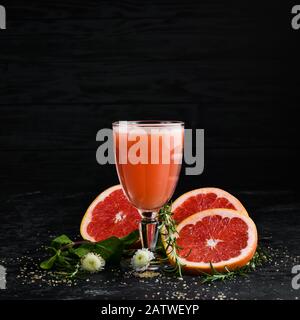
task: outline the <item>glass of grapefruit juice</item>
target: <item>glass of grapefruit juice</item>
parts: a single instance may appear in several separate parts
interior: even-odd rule
[[[140,225],[140,234],[142,246],[154,252],[155,251],[158,235],[158,211],[169,201],[173,194],[178,180],[182,161],[184,137],[184,123],[179,121],[120,121],[113,123],[114,149],[116,166],[119,179],[125,193],[130,202],[138,209],[142,217]],[[149,269],[156,269],[158,265],[152,264]]]

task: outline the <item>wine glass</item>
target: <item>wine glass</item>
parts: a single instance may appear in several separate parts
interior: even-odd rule
[[[142,217],[139,228],[141,241],[143,248],[147,248],[154,253],[156,247],[158,236],[158,211],[169,201],[173,194],[178,180],[182,161],[184,137],[184,123],[180,121],[119,121],[113,123],[114,149],[116,166],[119,179],[125,193],[130,202],[137,208]],[[156,269],[158,265],[152,264],[149,269]]]

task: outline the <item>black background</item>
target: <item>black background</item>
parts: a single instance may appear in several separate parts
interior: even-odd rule
[[[36,234],[67,232],[76,234],[82,216],[90,201],[102,190],[119,182],[113,165],[99,166],[96,161],[96,134],[99,129],[111,127],[111,123],[116,120],[155,119],[184,120],[188,128],[205,128],[205,170],[201,176],[182,176],[175,195],[197,187],[216,186],[234,192],[254,214],[267,215],[274,209],[276,214],[286,210],[283,220],[286,229],[279,231],[277,240],[282,244],[289,233],[286,228],[298,225],[299,199],[297,195],[299,177],[298,162],[299,139],[297,111],[300,99],[299,80],[299,48],[300,32],[291,28],[291,7],[297,3],[285,1],[223,1],[219,0],[191,1],[110,1],[90,0],[38,1],[0,1],[7,9],[7,30],[0,30],[0,162],[0,187],[2,203],[2,243],[23,243],[23,251],[35,242],[46,242],[48,237],[37,239]],[[298,235],[294,234],[290,239],[294,252],[300,253],[297,247]],[[2,256],[15,256],[10,247],[2,246]],[[260,230],[272,231],[272,225],[264,226],[261,220]]]
[[[185,121],[187,127],[205,129],[205,170],[203,176],[187,177],[191,187],[213,185],[229,188],[297,188],[298,159],[297,154],[299,147],[296,111],[299,104],[298,52],[299,33],[291,28],[291,5],[283,1],[262,2],[228,1],[155,1],[142,3],[138,1],[14,1],[7,3],[7,30],[0,33],[1,115],[1,189],[16,192],[52,189],[100,190],[117,182],[114,166],[97,166],[95,155],[98,144],[95,139],[98,129],[111,126],[113,120],[140,119],[177,119]]]

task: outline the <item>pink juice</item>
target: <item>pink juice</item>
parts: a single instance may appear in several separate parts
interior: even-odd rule
[[[114,131],[115,156],[118,175],[124,190],[128,198],[134,206],[144,211],[154,211],[160,209],[172,196],[177,183],[181,167],[184,135],[184,130],[182,127],[158,129],[154,126],[150,128],[143,128],[141,133],[132,134],[136,128],[132,127],[120,128]],[[127,159],[127,163],[123,162]],[[134,158],[137,157],[140,161]]]

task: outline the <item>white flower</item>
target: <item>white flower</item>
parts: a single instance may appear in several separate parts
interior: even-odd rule
[[[132,267],[137,271],[143,271],[147,269],[150,264],[151,261],[155,258],[153,253],[146,248],[141,249],[137,250],[133,257],[132,256],[131,263]]]
[[[81,268],[84,270],[92,273],[97,272],[103,270],[103,269],[105,265],[105,260],[98,254],[91,252],[90,252],[81,258]]]

